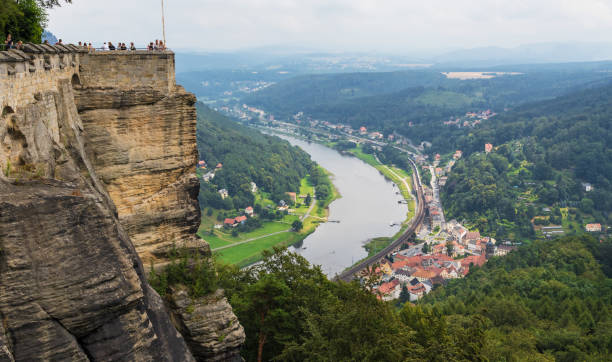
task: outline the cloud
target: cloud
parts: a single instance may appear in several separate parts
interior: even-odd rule
[[[318,0],[165,0],[167,41],[171,47],[210,50],[248,48],[274,45],[305,46],[326,49],[351,50],[374,50],[404,52],[413,49],[436,49],[485,46],[489,45],[508,46],[537,42],[588,41],[608,41],[607,36],[612,30],[612,6],[609,1],[597,0]],[[105,41],[134,41],[141,45],[151,40],[162,37],[161,26],[160,2],[153,0],[114,0],[98,1],[76,0],[71,4],[50,11],[49,29],[66,40],[75,42],[81,40],[99,43]]]

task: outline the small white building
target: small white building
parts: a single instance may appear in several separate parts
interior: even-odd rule
[[[226,189],[222,189],[218,191],[218,192],[222,198],[223,199],[227,198],[229,195],[227,190]]]
[[[251,182],[250,184],[251,188],[251,191],[252,193],[256,193],[258,189],[258,188],[255,182]]]

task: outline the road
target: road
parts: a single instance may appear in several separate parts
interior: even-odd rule
[[[317,200],[316,201],[316,196],[313,196],[311,202],[311,204],[309,208],[305,214],[300,218],[300,221],[304,221],[307,217],[309,217],[311,212],[315,205]]]
[[[444,227],[445,223],[445,218],[443,210],[439,193],[439,189],[434,167],[433,166],[429,166],[430,172],[432,177],[431,178],[430,186],[431,186],[433,192],[433,196],[434,206],[438,207],[439,211],[440,211],[441,223]]]
[[[228,245],[216,248],[211,250],[213,252],[233,247],[250,242],[256,240],[279,234],[289,232],[293,229],[286,229],[288,230],[284,230],[268,234],[238,242]]]

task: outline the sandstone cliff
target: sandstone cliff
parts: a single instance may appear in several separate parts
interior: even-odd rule
[[[45,360],[194,360],[191,352],[173,325],[162,300],[146,283],[145,272],[137,251],[147,260],[163,260],[164,250],[174,242],[208,252],[207,245],[193,237],[199,217],[197,202],[197,181],[193,175],[196,158],[194,98],[174,84],[174,56],[169,52],[150,54],[86,54],[73,47],[28,45],[25,52],[0,52],[0,168],[0,345],[0,361]],[[216,351],[237,351],[235,344]],[[207,316],[211,325],[215,325],[214,316]]]
[[[199,186],[195,173],[197,158],[195,131],[196,124],[195,97],[174,84],[174,58],[172,54],[145,53],[136,55],[119,52],[113,55],[101,53],[89,55],[80,62],[80,86],[76,86],[76,103],[84,126],[88,155],[97,173],[117,208],[119,218],[146,266],[151,262],[162,265],[166,253],[172,245],[193,247],[205,253],[209,252],[208,244],[195,236],[200,220],[200,216],[197,197]],[[111,62],[116,67],[107,67],[105,73],[98,72]]]

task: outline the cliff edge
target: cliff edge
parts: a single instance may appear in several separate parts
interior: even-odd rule
[[[161,298],[148,286],[141,260],[164,263],[167,249],[174,244],[188,246],[209,254],[208,246],[194,236],[199,218],[197,195],[194,97],[174,84],[174,55],[170,52],[110,52],[89,54],[74,46],[30,45],[21,51],[0,52],[0,246],[0,361],[43,360],[147,360],[188,361],[194,358],[184,339],[176,330]],[[239,349],[233,344],[222,352],[236,357]]]

